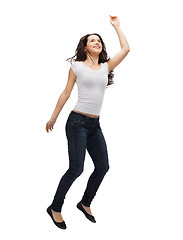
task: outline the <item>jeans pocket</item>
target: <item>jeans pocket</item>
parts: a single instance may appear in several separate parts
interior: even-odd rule
[[[77,118],[71,118],[71,126],[79,126],[83,125],[85,121],[81,119]]]

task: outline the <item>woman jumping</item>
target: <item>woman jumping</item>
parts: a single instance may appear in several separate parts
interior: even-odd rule
[[[108,58],[105,45],[100,35],[96,33],[88,34],[82,37],[79,42],[74,56],[70,58],[71,64],[69,71],[68,81],[64,90],[61,94],[50,120],[46,124],[46,131],[52,130],[58,116],[64,105],[70,96],[75,83],[77,83],[78,91],[78,100],[74,108],[69,115],[65,127],[66,135],[68,143],[69,165],[68,169],[62,177],[60,181],[52,203],[47,209],[47,211],[56,226],[63,229],[66,229],[66,224],[61,215],[61,211],[66,194],[74,181],[80,176],[83,171],[85,156],[87,150],[94,164],[94,170],[87,183],[86,189],[81,200],[77,205],[77,208],[82,211],[87,219],[95,223],[96,221],[90,209],[90,205],[105,175],[109,169],[108,153],[106,143],[100,124],[100,113],[103,102],[104,95],[106,87],[113,84],[113,69],[126,57],[130,50],[129,45],[120,27],[119,17],[115,16],[110,16],[110,22],[116,31],[119,38],[121,49],[112,59]]]

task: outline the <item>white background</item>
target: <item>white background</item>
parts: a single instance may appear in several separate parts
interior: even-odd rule
[[[127,240],[139,239],[144,240],[183,239],[183,195],[182,191],[183,175],[183,154],[182,150],[183,142],[183,88],[182,59],[183,53],[182,14],[181,1],[156,0],[152,1],[139,0],[111,1],[53,1],[42,0],[20,1],[2,0],[0,4],[0,68],[1,140],[1,172],[0,176],[1,192],[1,233],[4,239],[73,239],[108,239],[115,238]],[[46,123],[50,118],[58,99],[66,84],[70,65],[66,59],[74,55],[79,39],[86,34],[95,32],[101,35],[106,45],[108,54],[111,58],[121,49],[116,32],[110,22],[109,14],[119,16],[121,27],[128,41],[131,50],[127,56],[115,70],[114,85],[110,86],[106,91],[100,119],[101,125],[107,143],[110,163],[110,168],[91,206],[92,212],[96,219],[96,224],[90,223],[76,207],[77,202],[81,200],[88,179],[93,169],[92,162],[87,152],[84,172],[73,184],[66,196],[62,214],[67,226],[67,230],[62,230],[56,227],[45,210],[51,203],[61,177],[68,168],[68,155],[65,125],[68,115],[75,105],[77,100],[77,86],[75,85],[71,96],[62,110],[52,132],[47,133],[45,129]]]

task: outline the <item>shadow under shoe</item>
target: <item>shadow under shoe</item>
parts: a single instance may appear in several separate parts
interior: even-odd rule
[[[47,209],[47,213],[49,214],[52,219],[54,223],[58,228],[65,229],[67,228],[65,222],[66,221],[60,222],[56,222],[53,217],[51,210],[51,204]]]
[[[89,219],[91,222],[96,223],[96,221],[94,217],[94,216],[91,215],[86,212],[81,203],[81,201],[77,204],[77,208],[83,212],[87,219]]]

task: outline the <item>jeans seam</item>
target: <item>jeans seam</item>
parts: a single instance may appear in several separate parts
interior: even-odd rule
[[[99,171],[97,176],[91,188],[89,196],[89,201],[95,184],[100,174],[101,165],[100,162],[100,158],[95,148],[95,146],[92,142],[92,146],[93,146],[95,150],[94,150],[99,160]]]
[[[75,141],[74,141],[74,136],[73,135],[74,135],[72,130],[73,130],[71,126],[71,136],[72,136],[72,141],[73,141],[73,144],[72,145],[73,145],[73,151],[74,151],[74,154],[73,155],[74,155],[74,169],[76,167],[76,151],[75,151]],[[70,165],[70,164],[69,164]],[[70,167],[70,166],[69,167]]]

